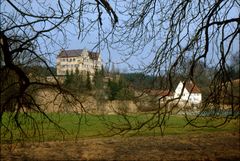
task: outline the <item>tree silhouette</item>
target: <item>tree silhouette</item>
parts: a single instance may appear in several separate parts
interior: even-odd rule
[[[118,18],[108,1],[102,0],[96,0],[92,3],[81,1],[78,4],[73,1],[61,0],[49,2],[37,0],[35,1],[26,1],[26,2],[14,0],[8,0],[4,1],[0,1],[1,12],[0,15],[0,70],[1,76],[0,89],[1,93],[0,110],[0,120],[1,138],[2,136],[2,131],[13,134],[8,122],[3,122],[3,116],[6,112],[11,111],[9,118],[9,120],[14,120],[16,127],[24,138],[28,135],[23,128],[22,123],[20,118],[23,116],[32,121],[29,125],[32,125],[34,130],[33,134],[37,134],[41,135],[40,125],[37,122],[31,115],[30,111],[39,112],[58,128],[60,128],[45,112],[41,101],[35,100],[35,95],[40,92],[37,90],[47,89],[49,93],[54,92],[53,103],[61,97],[68,103],[68,107],[74,105],[74,102],[79,104],[81,111],[83,112],[84,108],[80,100],[70,91],[62,86],[61,84],[55,76],[50,67],[51,62],[49,60],[54,54],[52,51],[57,47],[63,48],[65,43],[66,45],[67,35],[71,32],[65,28],[69,26],[77,30],[77,37],[83,39],[84,39],[87,33],[94,27],[104,24],[102,18],[102,13],[110,17],[110,24],[114,25],[118,22]],[[34,71],[31,73],[27,73],[24,69],[33,67],[36,63],[37,64],[47,69],[54,78],[54,84],[45,80],[39,80],[38,74],[34,79],[33,76]],[[91,20],[87,17],[84,16],[88,14],[92,16]]]
[[[130,57],[141,56],[141,69],[145,74],[149,74],[157,77],[161,75],[165,75],[165,81],[162,88],[172,90],[176,75],[184,64],[184,60],[190,59],[189,67],[185,72],[185,76],[183,81],[189,81],[196,82],[195,77],[198,73],[195,72],[199,62],[203,62],[203,64],[210,64],[214,71],[208,87],[209,93],[201,109],[203,111],[210,106],[220,108],[222,103],[223,97],[235,97],[232,91],[229,91],[229,86],[233,89],[233,85],[228,68],[228,61],[231,53],[231,49],[239,43],[240,21],[238,9],[240,5],[238,0],[195,1],[175,0],[163,1],[165,0],[129,1],[112,1],[111,3],[105,0],[95,0],[91,2],[81,0],[80,2],[60,0],[48,3],[45,1],[28,1],[28,3],[20,2],[16,0],[6,0],[1,2],[0,24],[0,51],[1,73],[6,79],[1,79],[1,98],[0,118],[1,126],[6,126],[1,122],[4,112],[14,109],[13,116],[19,128],[23,133],[18,119],[21,110],[25,111],[27,116],[28,112],[25,109],[37,111],[47,117],[42,108],[36,102],[33,96],[35,89],[50,88],[61,94],[68,93],[75,100],[81,103],[78,99],[67,90],[62,87],[59,82],[51,71],[49,64],[46,58],[52,56],[51,52],[57,47],[62,47],[66,44],[68,33],[72,33],[66,28],[71,27],[77,31],[77,37],[82,40],[92,31],[97,31],[97,41],[96,46],[100,48],[106,47],[109,52],[113,49],[120,52],[126,62]],[[22,69],[34,62],[46,67],[54,77],[55,83],[50,83],[36,80],[31,78],[30,74],[27,73]],[[133,129],[138,130],[154,120],[154,127],[162,127],[176,105],[170,110],[166,110],[170,101],[163,106],[159,104],[158,108],[150,119],[136,127],[130,125],[126,130]],[[225,117],[225,121],[218,125],[226,123],[229,119],[239,118],[239,114],[235,114],[236,107],[230,99],[231,112]],[[153,57],[149,64],[143,60],[150,55]],[[186,116],[188,123],[194,125],[191,120]],[[24,59],[24,61],[16,61],[20,58]],[[201,113],[194,118],[199,117]],[[231,93],[227,95],[224,93]]]
[[[140,69],[144,74],[153,76],[155,82],[157,77],[164,76],[164,80],[160,83],[159,90],[168,89],[170,92],[175,90],[175,84],[180,80],[185,82],[190,81],[197,83],[202,83],[200,74],[207,74],[207,83],[204,83],[204,100],[201,105],[197,114],[193,117],[185,113],[188,124],[195,126],[209,126],[207,125],[198,125],[194,120],[201,116],[208,110],[213,111],[208,115],[210,120],[215,119],[224,118],[216,127],[223,125],[230,120],[239,118],[239,109],[234,100],[239,99],[239,92],[234,92],[232,89],[238,86],[231,78],[231,74],[229,70],[229,61],[233,51],[236,50],[239,57],[240,21],[240,15],[238,9],[240,4],[237,0],[199,1],[187,1],[181,0],[177,1],[151,0],[145,1],[117,1],[119,8],[117,8],[120,14],[119,19],[120,24],[116,26],[115,37],[108,41],[111,47],[117,50],[124,60],[128,60],[132,57],[138,56],[141,62]],[[175,109],[179,109],[178,99],[173,99],[161,104],[161,102],[166,96],[160,97],[152,116],[147,120],[138,124],[138,121],[131,123],[124,113],[123,118],[127,119],[122,124],[124,128],[118,128],[121,126],[112,124],[118,132],[123,134],[130,129],[137,131],[146,128],[150,130],[154,127],[163,127],[166,121]],[[228,112],[223,115],[218,114],[226,103],[225,99],[228,99]],[[152,91],[148,89],[139,95],[143,100],[145,93]],[[143,61],[149,57],[152,61],[149,64]],[[208,71],[199,72],[202,67]],[[189,61],[186,67],[186,60],[190,60]],[[137,68],[133,65],[132,68]]]

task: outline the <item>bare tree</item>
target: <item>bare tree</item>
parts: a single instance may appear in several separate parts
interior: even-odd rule
[[[119,49],[119,53],[126,59],[137,56],[144,60],[148,57],[152,58],[151,64],[146,64],[143,60],[141,63],[142,67],[141,70],[145,71],[145,74],[150,74],[155,76],[166,75],[166,81],[162,85],[162,89],[167,88],[172,91],[174,90],[173,84],[180,69],[184,69],[184,76],[182,81],[190,81],[195,82],[200,73],[196,71],[199,63],[204,64],[209,67],[214,71],[209,77],[208,94],[202,105],[199,113],[194,118],[185,114],[188,124],[195,126],[201,126],[192,122],[204,113],[203,112],[210,108],[214,111],[221,109],[225,99],[230,98],[229,104],[230,112],[226,115],[224,120],[215,127],[221,126],[231,119],[239,118],[239,101],[234,103],[233,98],[239,99],[239,94],[233,93],[234,84],[229,75],[227,62],[231,56],[231,51],[237,51],[239,57],[240,29],[240,14],[239,10],[240,4],[238,0],[218,0],[214,1],[208,0],[201,1],[181,0],[172,0],[168,1],[158,0],[148,0],[146,1],[116,1],[119,7],[117,11],[124,16],[119,16],[119,24],[116,29],[116,36],[112,41],[112,48]],[[133,125],[125,115],[123,117],[125,120],[121,129],[119,125],[115,126],[119,133],[124,133],[130,129],[137,130],[147,128],[162,127],[174,109],[179,108],[177,104],[172,104],[176,100],[169,101],[164,105],[160,105],[162,97],[159,101],[158,107],[151,117],[145,121],[139,123],[138,119]],[[222,118],[217,112],[213,112],[210,118]],[[187,69],[185,66],[186,60],[191,60]],[[168,108],[171,103],[171,108]]]
[[[57,1],[53,2],[24,0],[20,1],[5,0],[1,2],[1,28],[0,32],[1,56],[1,73],[5,74],[6,78],[14,78],[9,75],[14,75],[15,80],[5,79],[1,79],[1,97],[14,86],[15,91],[1,101],[1,113],[0,120],[2,120],[3,113],[9,110],[9,105],[13,99],[16,104],[10,106],[15,108],[14,117],[18,124],[17,119],[20,110],[26,107],[43,113],[41,108],[34,101],[34,99],[29,92],[32,86],[41,86],[57,89],[59,95],[66,91],[59,84],[56,78],[57,85],[33,81],[29,77],[23,70],[23,65],[33,61],[38,60],[49,69],[48,63],[45,58],[51,56],[42,53],[49,53],[57,46],[61,46],[67,42],[67,35],[73,33],[77,33],[78,38],[83,39],[91,32],[97,30],[98,35],[97,46],[100,48],[106,48],[109,52],[113,49],[121,53],[125,62],[132,57],[139,56],[143,59],[149,56],[152,56],[151,64],[141,61],[143,68],[140,68],[147,74],[151,74],[155,76],[166,75],[166,82],[163,86],[171,91],[173,88],[174,75],[178,72],[179,67],[184,66],[184,59],[190,59],[191,65],[186,71],[185,81],[190,80],[195,82],[196,68],[199,61],[209,64],[214,68],[215,72],[211,79],[209,86],[210,93],[207,98],[205,103],[202,107],[202,111],[211,104],[215,107],[219,108],[222,102],[222,96],[227,97],[224,93],[229,93],[228,86],[232,86],[232,80],[229,79],[226,63],[229,58],[230,51],[239,41],[240,22],[239,13],[240,3],[236,0],[218,0],[214,1],[206,0],[202,1],[180,0],[179,1],[173,0],[166,1],[162,0],[132,1],[112,1],[111,3],[105,0],[82,1],[76,2],[74,0],[66,1]],[[177,105],[175,103],[169,111],[168,106],[174,100],[170,100],[163,106],[158,103],[158,108],[147,121],[131,124],[125,115],[121,113],[126,123],[122,129],[119,125],[113,127],[120,129],[118,133],[124,133],[128,130],[139,130],[144,127],[151,129],[155,127],[162,128],[172,111]],[[231,104],[232,113],[226,116],[224,123],[231,119],[239,117],[239,113],[236,117],[234,112],[235,104]],[[18,57],[25,58],[25,54],[27,61],[22,64],[14,60]],[[60,39],[65,41],[58,41]]]
[[[31,120],[36,133],[40,132],[38,124],[28,111],[34,111],[39,112],[43,115],[58,128],[61,128],[52,120],[47,116],[41,105],[34,96],[38,91],[38,89],[45,89],[43,88],[54,90],[55,94],[55,98],[53,98],[53,102],[61,96],[70,105],[79,102],[81,111],[85,111],[79,99],[67,90],[62,87],[50,69],[50,64],[49,59],[54,56],[53,53],[56,48],[62,48],[67,41],[67,36],[74,33],[79,38],[84,39],[87,34],[92,31],[103,25],[102,15],[108,15],[110,18],[109,23],[113,26],[118,22],[118,18],[109,3],[104,0],[97,0],[89,2],[82,0],[78,2],[65,0],[49,2],[45,1],[35,1],[25,0],[21,1],[4,0],[0,2],[1,11],[0,16],[0,59],[1,82],[0,128],[12,134],[11,129],[7,126],[10,124],[3,121],[3,116],[5,112],[10,112],[9,120],[14,119],[16,126],[25,137],[27,135],[21,125],[21,117],[25,117]],[[25,68],[30,66],[36,63],[47,68],[55,80],[54,84],[39,80],[35,78],[32,79],[31,73],[26,72]]]

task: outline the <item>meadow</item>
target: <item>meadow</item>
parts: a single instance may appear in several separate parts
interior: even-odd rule
[[[18,117],[19,122],[16,122],[16,118],[8,113],[4,113],[1,128],[1,143],[7,143],[23,141],[47,141],[66,140],[71,141],[83,138],[98,138],[112,136],[118,137],[123,135],[127,137],[132,136],[150,136],[169,135],[196,134],[210,132],[226,131],[235,132],[239,131],[239,119],[232,120],[219,127],[213,127],[224,122],[224,118],[214,119],[207,117],[202,117],[192,122],[204,127],[198,128],[187,124],[187,121],[184,116],[178,115],[171,115],[167,120],[162,122],[160,117],[160,121],[156,118],[148,122],[145,126],[141,126],[145,121],[152,117],[152,114],[134,114],[128,116],[114,115],[99,115],[64,113],[49,113],[47,117],[39,113],[31,113],[27,115],[22,112]],[[163,125],[161,129],[156,123],[159,121]]]

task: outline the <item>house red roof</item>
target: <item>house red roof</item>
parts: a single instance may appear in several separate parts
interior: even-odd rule
[[[191,81],[189,81],[185,83],[185,88],[189,91],[187,92],[194,93],[201,93],[200,89]]]
[[[167,90],[161,90],[159,93],[160,96],[173,96],[173,93],[171,91]]]
[[[173,96],[173,93],[171,91],[167,90],[151,90],[150,93],[152,95],[165,96]]]
[[[78,49],[74,50],[61,50],[61,51],[58,56],[58,58],[74,57],[80,56],[82,54],[83,50],[84,49]],[[100,54],[97,52],[87,51],[89,55],[90,59],[97,60]]]

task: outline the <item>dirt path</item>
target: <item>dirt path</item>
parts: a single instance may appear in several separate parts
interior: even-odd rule
[[[14,145],[13,146],[1,145],[1,160],[240,160],[240,142],[239,133],[219,132],[212,133],[184,135],[157,137],[143,137],[121,138],[110,138],[90,139],[86,139],[75,142],[49,142],[30,144],[30,143]]]

